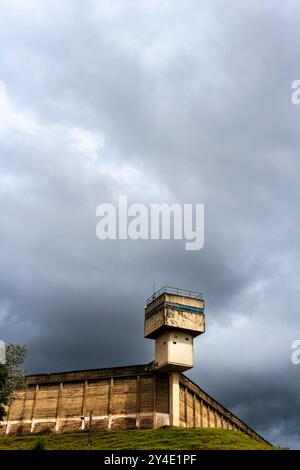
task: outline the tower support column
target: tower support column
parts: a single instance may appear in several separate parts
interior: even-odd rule
[[[180,395],[179,378],[179,374],[176,372],[169,372],[169,405],[170,425],[178,428],[180,425]]]

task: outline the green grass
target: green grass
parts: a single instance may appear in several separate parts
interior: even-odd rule
[[[192,428],[188,429],[168,428],[159,428],[161,429],[138,430],[131,430],[104,432],[96,431],[92,433],[93,443],[93,449],[98,450],[213,450],[270,450],[275,448],[258,442],[252,438],[242,433],[220,429],[208,428]],[[46,450],[84,450],[88,448],[88,433],[82,432],[80,433],[48,435],[43,436],[43,440]],[[29,450],[35,448],[40,436],[12,436],[0,437],[0,450]]]

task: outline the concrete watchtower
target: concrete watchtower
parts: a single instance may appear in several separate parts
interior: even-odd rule
[[[148,299],[145,309],[145,314],[144,337],[155,340],[155,358],[154,367],[164,372],[179,372],[187,370],[194,366],[194,347],[193,343],[194,337],[204,333],[205,329],[204,300],[200,293],[183,289],[174,288],[165,286]]]

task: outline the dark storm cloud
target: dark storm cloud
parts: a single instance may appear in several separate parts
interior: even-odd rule
[[[1,337],[29,345],[28,371],[50,371],[147,362],[152,359],[152,343],[143,339],[143,306],[154,285],[170,284],[202,290],[206,299],[207,333],[197,340],[196,368],[188,373],[201,386],[268,437],[285,445],[284,420],[286,416],[293,446],[299,446],[299,368],[290,364],[291,343],[298,335],[299,225],[298,221],[299,129],[299,109],[290,103],[291,81],[298,78],[299,10],[294,1],[246,1],[240,6],[236,1],[184,2],[128,2],[1,0],[0,37],[0,205],[0,315]],[[205,203],[205,246],[201,252],[185,252],[183,241],[101,242],[95,236],[97,204],[117,200],[118,194],[127,194],[130,202]]]

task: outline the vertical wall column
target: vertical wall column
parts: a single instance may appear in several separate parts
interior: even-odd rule
[[[56,421],[55,431],[59,431],[60,424],[60,420],[62,408],[62,400],[63,388],[63,384],[62,381],[59,385],[58,398],[57,402]]]
[[[214,410],[214,427],[217,428],[218,426],[218,414],[216,410]]]
[[[108,410],[108,429],[111,429],[112,425],[113,404],[113,394],[114,384],[114,380],[112,377],[110,380],[109,391]]]
[[[23,429],[23,426],[25,418],[25,411],[27,395],[27,389],[25,389],[24,396],[23,404],[22,408],[21,425],[21,433]]]
[[[153,378],[153,426],[155,429],[156,425],[156,414],[157,398],[156,387],[157,385],[156,380],[156,376],[154,373]]]
[[[9,434],[10,430],[10,419],[9,421],[10,416],[11,406],[9,406],[7,411],[6,420],[6,434]]]
[[[193,427],[196,427],[196,397],[194,392],[193,397]]]
[[[188,427],[188,405],[187,396],[188,390],[187,392],[187,387],[185,387],[184,396],[184,403],[185,413],[184,411],[185,415],[185,426]]]
[[[204,413],[203,407],[204,409],[203,405],[203,401],[204,400],[200,399],[200,427],[203,427],[204,426],[204,422],[203,411]]]
[[[141,404],[141,379],[139,375],[137,376],[136,391],[136,427],[139,428],[140,426],[140,422]]]
[[[169,405],[170,421],[170,425],[173,426],[180,426],[180,393],[179,378],[179,374],[177,373],[170,373],[169,376]]]
[[[35,413],[37,402],[37,398],[39,389],[39,385],[37,384],[35,388],[33,403],[31,417],[31,432],[33,432],[34,428],[34,424]]]
[[[223,430],[224,428],[224,421],[223,414],[221,414],[220,417],[220,426]]]
[[[211,427],[210,418],[211,418],[210,413],[210,407],[211,406],[207,405],[207,427],[211,428],[209,427]]]
[[[88,380],[85,380],[84,382],[83,391],[83,395],[81,413],[81,418],[82,422],[81,425],[81,429],[84,430],[85,428],[86,406],[87,399],[88,385]]]

